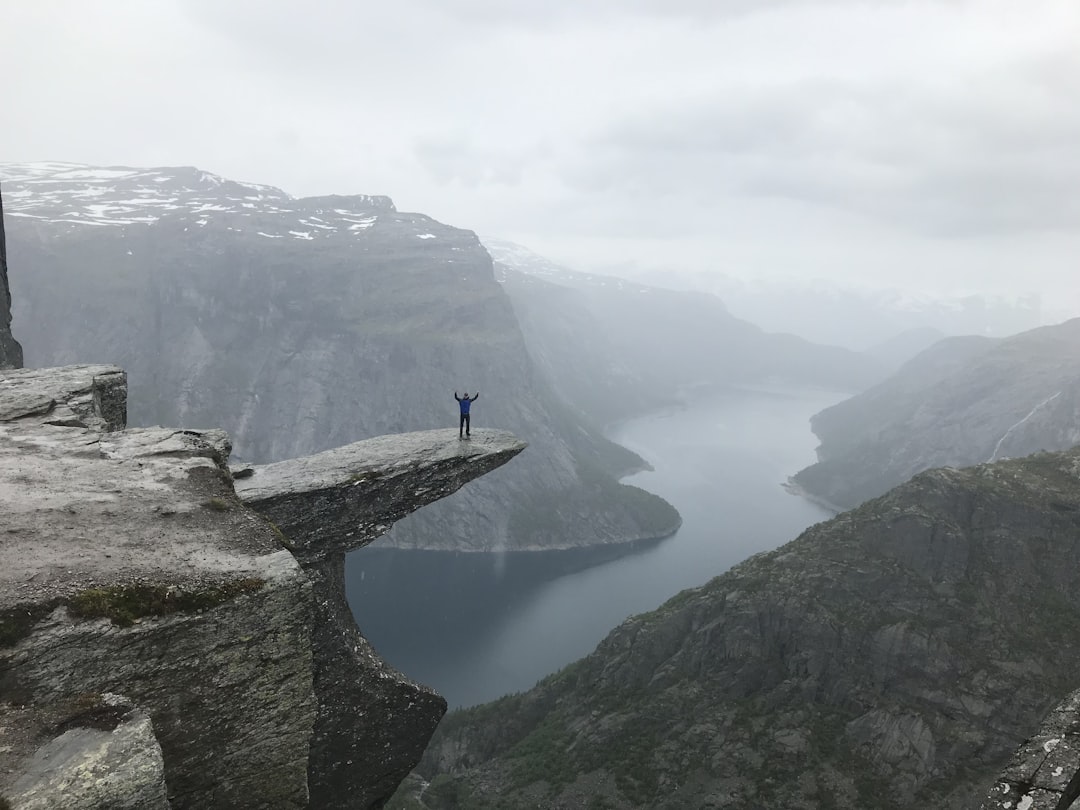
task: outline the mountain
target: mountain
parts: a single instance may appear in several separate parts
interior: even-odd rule
[[[987,294],[930,295],[906,290],[858,286],[827,279],[764,278],[745,280],[718,273],[694,274],[667,271],[640,276],[641,280],[682,289],[706,290],[722,297],[733,313],[766,329],[789,331],[813,341],[864,351],[909,330],[932,329],[949,336],[973,334],[1001,337],[1060,321],[1075,315],[1075,303],[1044,299],[1038,294],[1011,296]]]
[[[793,483],[807,493],[843,510],[884,492],[918,472],[936,466],[960,466],[1026,455],[1039,450],[1063,450],[1080,442],[1080,318],[1054,326],[1042,327],[1005,339],[973,337],[946,339],[914,358],[885,382],[823,411],[811,418],[812,428],[821,441],[817,463],[795,474]]]
[[[905,330],[868,348],[865,353],[875,358],[891,373],[900,369],[904,364],[947,336],[940,330],[932,327],[919,327]]]
[[[846,349],[815,344],[789,334],[772,334],[732,315],[720,299],[710,294],[659,289],[608,276],[581,273],[559,266],[513,243],[487,238],[483,242],[496,261],[496,271],[511,300],[534,357],[561,393],[604,419],[615,419],[671,402],[696,389],[779,383],[858,391],[881,379],[885,374],[876,360]]]
[[[2,221],[3,213],[2,194],[0,194],[0,369],[22,367],[22,354],[20,344],[14,340],[10,329],[11,315],[10,311],[11,299],[7,276],[6,239]]]
[[[374,436],[457,424],[453,392],[479,391],[472,424],[510,429],[530,443],[530,451],[499,480],[478,485],[401,522],[383,542],[388,545],[459,550],[541,549],[624,542],[672,533],[680,519],[669,504],[639,489],[618,484],[615,476],[642,465],[641,459],[608,441],[557,398],[534,368],[509,299],[494,278],[491,260],[473,233],[440,223],[424,215],[398,212],[388,197],[355,195],[296,198],[270,186],[231,181],[192,167],[150,169],[37,164],[0,166],[6,201],[14,316],[29,366],[46,366],[102,360],[127,368],[130,425],[222,426],[232,435],[236,459],[260,464],[306,455]]]
[[[446,716],[426,754],[418,776],[400,791],[391,808],[533,808],[809,810],[886,810],[921,807],[955,810],[975,807],[1017,745],[1036,728],[1045,712],[1074,687],[1080,660],[1080,454],[1080,449],[966,468],[931,470],[848,513],[810,528],[792,543],[754,557],[701,587],[683,592],[652,613],[631,618],[611,633],[592,654],[519,695]]]

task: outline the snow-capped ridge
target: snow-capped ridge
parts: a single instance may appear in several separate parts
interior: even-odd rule
[[[274,186],[235,181],[192,166],[142,168],[122,166],[94,166],[66,162],[0,163],[6,215],[63,224],[74,229],[90,226],[130,227],[152,224],[166,217],[186,219],[191,227],[204,228],[225,217],[237,221],[229,222],[229,228],[240,231],[248,220],[252,229],[264,235],[312,242],[342,234],[356,237],[377,224],[379,217],[398,213],[390,197],[378,195],[331,195],[297,198]],[[416,217],[417,235],[427,232],[427,218]]]

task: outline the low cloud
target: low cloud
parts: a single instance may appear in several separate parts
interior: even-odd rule
[[[580,191],[641,199],[682,196],[690,204],[706,204],[715,197],[776,197],[831,206],[891,221],[923,233],[967,236],[1011,230],[1080,228],[1080,88],[1073,79],[1080,76],[1080,61],[1070,52],[1013,71],[989,73],[962,81],[931,84],[905,83],[808,82],[742,92],[726,92],[616,121],[594,136],[582,151],[589,158],[567,168],[566,182]]]

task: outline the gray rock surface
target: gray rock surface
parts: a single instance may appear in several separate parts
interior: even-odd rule
[[[53,810],[61,806],[66,810],[170,810],[166,795],[163,757],[149,717],[121,696],[107,694],[84,697],[76,714],[60,720],[53,728],[58,735],[38,748],[17,768],[20,774],[4,796],[16,810]],[[5,729],[0,734],[12,743],[11,717],[6,717]]]
[[[344,552],[367,545],[387,532],[395,521],[425,504],[449,495],[468,481],[506,463],[524,449],[525,444],[506,431],[475,430],[470,440],[461,441],[453,429],[376,437],[312,456],[253,468],[249,475],[235,482],[238,497],[276,524],[311,580],[316,598],[314,679],[318,708],[309,769],[312,806],[322,808],[377,807],[414,767],[447,707],[444,699],[429,688],[413,682],[380,659],[357,628],[345,598]]]
[[[0,370],[0,422],[19,420],[23,424],[32,423],[65,427],[80,427],[103,431],[121,430],[126,426],[126,406],[127,386],[126,375],[119,367],[99,365],[77,365],[60,368]]]
[[[8,275],[6,241],[3,212],[3,196],[0,190],[0,369],[22,366],[22,350],[20,345],[14,338],[11,332],[11,299]]]
[[[1068,810],[1080,795],[1080,690],[1071,694],[1050,713],[1037,732],[1019,747],[1008,766],[1003,770],[981,806],[981,810]]]
[[[5,394],[0,433],[0,659],[0,717],[22,704],[49,706],[87,693],[124,693],[150,716],[164,756],[165,775],[172,807],[306,807],[308,746],[314,719],[311,656],[312,599],[309,580],[266,522],[242,507],[233,492],[223,453],[228,448],[222,433],[154,428],[108,432],[122,417],[123,374],[114,368],[76,367],[56,371],[4,371],[0,383]],[[71,751],[98,743],[84,735]],[[0,780],[0,794],[13,789]]]
[[[670,810],[682,808],[885,810],[932,807],[938,810],[968,810],[977,804],[1020,743],[1034,732],[1050,707],[1073,688],[1080,665],[1080,453],[1079,449],[957,470],[928,470],[882,497],[815,527],[776,551],[756,556],[700,588],[686,591],[652,613],[632,618],[611,633],[592,654],[523,694],[446,717],[424,758],[421,774],[428,781],[421,807],[467,806],[473,810],[545,807]]]
[[[1021,456],[1042,450],[1065,450],[1080,442],[1080,318],[1041,328],[1003,339],[972,337],[946,339],[907,363],[899,372],[881,384],[815,415],[810,423],[821,441],[817,463],[797,473],[792,480],[796,487],[841,511],[878,495],[923,470],[940,466],[963,466]]]
[[[252,473],[235,482],[236,492],[244,502],[273,521],[289,538],[292,550],[301,560],[329,558],[368,544],[388,531],[393,523],[424,505],[452,494],[465,483],[505,463],[524,449],[526,444],[507,431],[477,429],[469,440],[459,440],[457,430],[434,430],[382,436],[305,457],[254,467]]]

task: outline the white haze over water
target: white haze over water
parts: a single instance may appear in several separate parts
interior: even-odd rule
[[[0,4],[0,69],[6,77],[0,162],[63,160],[99,165],[193,165],[235,179],[272,184],[298,195],[333,193],[390,194],[402,210],[422,211],[446,222],[516,241],[573,268],[629,276],[808,280],[896,288],[918,294],[1040,294],[1048,308],[1080,314],[1076,259],[1080,252],[1080,3],[1070,0],[562,0],[541,4],[478,0],[325,1],[301,6],[284,0],[113,0],[109,3],[51,2]]]

